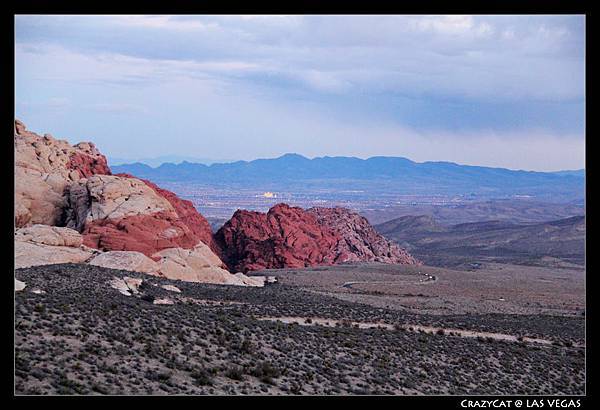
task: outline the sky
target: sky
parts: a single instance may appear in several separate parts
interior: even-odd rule
[[[16,15],[15,20],[15,115],[33,131],[73,142],[93,141],[106,156],[122,158],[148,158],[169,155],[217,159],[240,159],[273,158],[292,151],[309,157],[324,156],[401,156],[417,161],[449,161],[466,164],[544,171],[584,168],[585,152],[585,16],[512,16],[412,15],[380,16],[258,15],[104,16]]]

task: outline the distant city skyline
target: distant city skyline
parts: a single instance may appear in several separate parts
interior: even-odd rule
[[[321,156],[400,156],[417,162],[434,161],[541,171],[552,171],[585,168],[585,16],[514,16],[274,16],[67,16],[19,15],[15,17],[15,115],[33,131],[72,141],[92,140],[109,158],[193,157],[207,159],[227,158],[248,160],[278,157],[286,153],[297,153],[310,158]]]

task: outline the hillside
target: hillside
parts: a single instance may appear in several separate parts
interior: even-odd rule
[[[583,265],[585,258],[585,217],[581,216],[534,224],[519,224],[503,221],[487,221],[443,226],[436,222],[431,216],[405,216],[375,226],[377,231],[388,238],[395,241],[427,264],[438,266],[453,266],[491,261],[528,264],[546,264],[559,259],[565,262]]]
[[[431,217],[440,225],[449,226],[463,223],[480,222],[495,220],[521,224],[540,223],[548,221],[568,218],[574,216],[580,216],[585,214],[585,209],[582,201],[571,201],[567,203],[553,203],[549,201],[544,202],[530,199],[498,199],[485,201],[471,201],[460,203],[448,203],[439,205],[418,203],[412,204],[399,204],[377,209],[367,209],[360,212],[373,224],[381,224],[401,217],[419,215]]]

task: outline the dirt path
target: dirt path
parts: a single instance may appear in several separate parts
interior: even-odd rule
[[[403,324],[399,327],[407,331],[418,332],[422,332],[452,337],[478,338],[498,340],[513,342],[520,342],[544,345],[552,345],[552,341],[546,339],[526,337],[521,337],[509,334],[489,332],[484,332],[460,329],[435,327],[410,324]],[[313,317],[263,317],[256,320],[277,322],[277,321],[288,324],[297,324],[303,326],[313,326],[318,325],[331,327],[350,326],[362,329],[378,328],[388,330],[395,330],[399,326],[386,323],[368,322],[355,322]],[[575,344],[572,347],[583,347],[583,345]]]

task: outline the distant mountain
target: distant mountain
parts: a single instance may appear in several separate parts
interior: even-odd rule
[[[224,163],[233,162],[234,160],[213,159],[207,158],[202,158],[187,156],[167,155],[165,156],[161,156],[149,158],[128,159],[115,157],[108,157],[108,161],[111,166],[128,164],[139,163],[147,165],[154,168],[166,163],[179,164],[183,162],[196,163],[207,165],[215,163]]]
[[[183,162],[179,164],[165,163],[155,168],[139,163],[111,166],[115,173],[122,172],[159,182],[194,182],[206,184],[230,184],[277,185],[286,189],[294,187],[331,190],[342,186],[368,190],[373,193],[400,192],[408,194],[471,194],[494,196],[510,195],[543,196],[556,200],[566,200],[581,199],[584,194],[585,178],[577,173],[565,175],[549,172],[518,171],[500,168],[461,165],[448,162],[431,162],[417,163],[403,157],[372,157],[365,160],[353,157],[321,157],[310,159],[297,154],[286,154],[277,158],[206,165],[198,163]]]
[[[505,221],[487,221],[444,226],[437,223],[431,216],[420,215],[402,217],[374,226],[378,232],[389,239],[393,240],[427,264],[450,267],[467,264],[475,264],[487,261],[527,264],[553,264],[559,259],[565,262],[583,265],[585,256],[585,216],[579,216],[535,224],[517,224]]]

